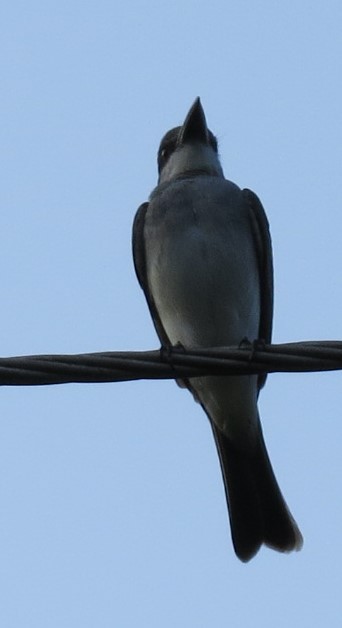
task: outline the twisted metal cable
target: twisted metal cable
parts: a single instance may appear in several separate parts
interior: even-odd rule
[[[251,344],[246,341],[238,347],[215,348],[186,350],[180,347],[140,352],[112,352],[69,355],[42,355],[0,358],[0,385],[15,386],[46,385],[68,383],[88,383],[130,381],[140,379],[165,379],[186,378],[207,375],[235,375],[280,372],[305,372],[337,370],[342,369],[342,341],[321,341],[301,342],[271,345],[266,345],[259,341]]]

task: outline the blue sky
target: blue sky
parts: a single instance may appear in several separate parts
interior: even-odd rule
[[[156,184],[156,150],[166,129],[181,123],[194,98],[200,94],[210,128],[218,135],[225,176],[258,193],[269,217],[274,246],[275,294],[274,342],[341,338],[341,214],[342,6],[337,0],[278,3],[273,1],[153,2],[4,1],[0,7],[1,120],[0,157],[1,179],[0,194],[1,354],[14,355],[156,348],[158,343],[131,261],[131,227],[135,211]],[[207,421],[199,406],[172,382],[155,382],[2,389],[0,429],[0,624],[7,628],[132,627],[268,626],[340,627],[341,599],[341,374],[272,374],[259,400],[266,441],[281,488],[304,534],[303,552],[285,557],[264,548],[250,564],[242,565],[233,554],[218,461]]]

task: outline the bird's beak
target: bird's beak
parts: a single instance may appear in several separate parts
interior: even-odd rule
[[[194,102],[189,111],[183,124],[180,129],[177,141],[178,146],[191,142],[200,142],[204,144],[209,144],[209,134],[205,116],[199,96]]]

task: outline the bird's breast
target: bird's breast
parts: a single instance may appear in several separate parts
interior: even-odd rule
[[[246,336],[252,339],[257,338],[260,315],[260,293],[257,259],[247,210],[244,206],[239,188],[224,180],[208,177],[194,179],[171,184],[159,195],[152,196],[146,217],[144,233],[147,277],[149,287],[165,330],[172,344],[179,342],[186,346],[218,346],[238,343]]]

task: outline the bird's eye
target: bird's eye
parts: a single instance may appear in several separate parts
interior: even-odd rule
[[[171,151],[167,148],[163,148],[163,150],[161,152],[161,157],[163,161],[166,161],[168,159],[170,152]]]
[[[165,166],[176,148],[176,141],[171,140],[163,141],[162,144],[159,149],[158,154],[158,162],[159,174],[161,171]]]

